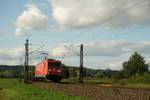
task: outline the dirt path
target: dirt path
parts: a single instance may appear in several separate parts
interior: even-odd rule
[[[81,96],[90,98],[94,100],[150,100],[150,89],[136,88],[129,88],[113,87],[109,86],[105,87],[90,85],[73,84],[54,83],[35,82],[32,84],[38,86],[42,87],[52,89],[50,90],[60,91],[73,95]]]

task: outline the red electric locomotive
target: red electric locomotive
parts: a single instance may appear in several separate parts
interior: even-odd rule
[[[51,59],[46,59],[41,63],[36,65],[35,70],[35,78],[38,79],[48,79],[53,81],[58,82],[62,79],[62,72],[63,68],[61,63],[62,62],[57,60]]]

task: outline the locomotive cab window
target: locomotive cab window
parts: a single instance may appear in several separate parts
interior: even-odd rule
[[[61,63],[56,63],[48,62],[48,66],[51,67],[61,67]]]

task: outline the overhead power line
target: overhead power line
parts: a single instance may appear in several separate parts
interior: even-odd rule
[[[38,48],[34,50],[29,53],[30,55],[37,51],[45,46],[46,45],[43,45]]]
[[[70,48],[65,45],[64,46],[64,47],[71,51],[73,53],[77,55],[78,56],[80,56],[80,54]]]
[[[141,1],[136,3],[130,7],[121,12],[120,12],[117,14],[110,17],[102,23],[101,22],[100,26],[108,22],[114,18],[121,15],[122,14],[123,14],[136,7],[141,4],[142,4],[147,1],[149,0],[143,0]],[[129,31],[120,33],[116,35],[109,39],[114,39],[123,35],[126,33],[128,33],[132,32],[136,30],[145,29],[146,28],[144,25],[143,27],[136,29],[138,28],[130,30]],[[79,34],[73,36],[66,41],[65,41],[61,44],[66,43],[67,43],[71,41],[76,39],[77,38],[78,38],[82,35],[86,34],[87,31],[90,31],[88,30],[84,31],[85,32],[79,32]],[[49,48],[52,49],[58,46],[54,46],[54,47]],[[96,29],[96,31],[97,31],[97,30]]]
[[[130,33],[131,32],[133,32],[139,30],[145,29],[149,27],[150,26],[141,26],[143,27],[138,28],[140,27],[130,30],[128,30],[128,31],[117,34],[114,36],[110,38],[110,40],[115,39],[122,36],[123,35],[126,35]],[[125,34],[125,33],[126,33],[127,34]]]
[[[119,16],[123,14],[136,7],[141,4],[145,3],[145,2],[149,0],[143,0],[139,2],[137,2],[133,5],[130,7],[126,9],[121,12],[119,12],[119,13],[112,16],[111,16],[99,25],[100,26],[101,26],[108,22],[114,18]],[[89,30],[85,30],[87,31],[84,31],[84,33],[82,32],[78,32],[80,33],[72,37],[66,41],[64,42],[67,43],[73,40],[74,40],[82,35],[87,34],[85,33]]]

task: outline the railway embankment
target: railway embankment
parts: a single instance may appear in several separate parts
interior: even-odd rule
[[[67,93],[67,94],[81,96],[90,98],[94,100],[150,100],[150,88],[130,87],[124,87],[110,86],[98,85],[76,84],[59,83],[42,82],[34,82],[33,85],[40,86],[40,87],[49,88],[51,90],[59,91]]]

